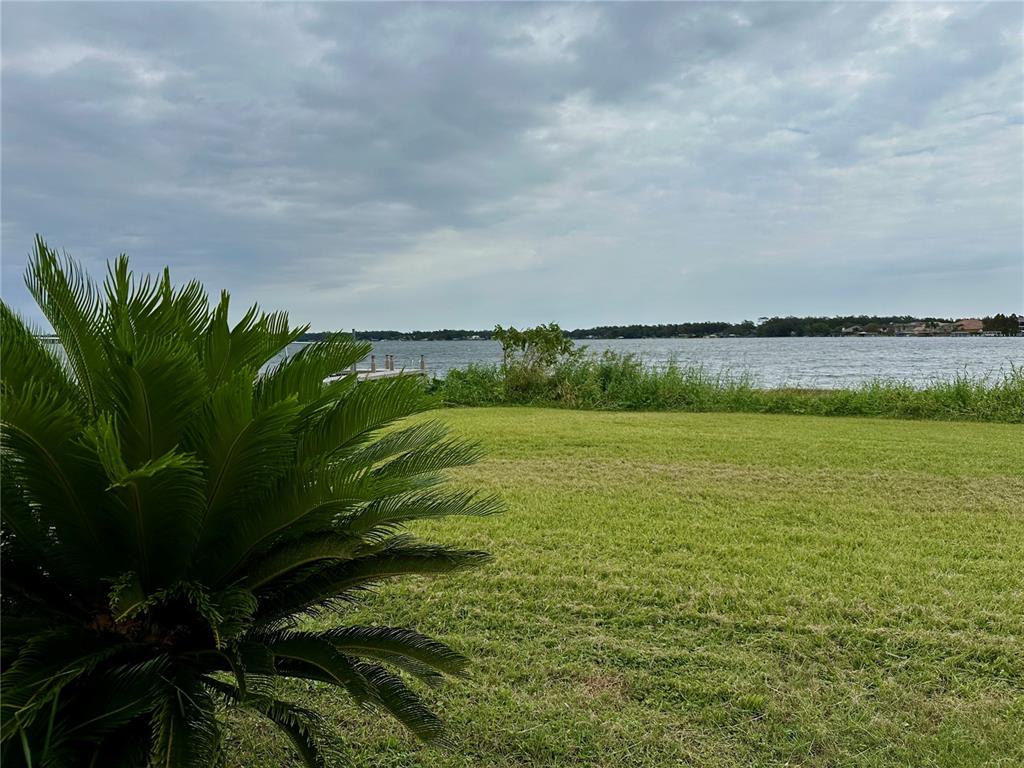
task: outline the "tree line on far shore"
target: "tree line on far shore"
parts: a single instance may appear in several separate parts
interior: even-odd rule
[[[593,339],[684,338],[718,336],[753,337],[817,337],[842,335],[845,329],[857,327],[868,333],[886,335],[895,334],[896,326],[922,322],[934,326],[955,322],[952,318],[900,316],[860,316],[761,317],[757,322],[746,320],[739,323],[712,321],[671,324],[642,324],[602,326],[565,331],[566,336],[573,339]],[[494,330],[441,329],[430,331],[361,330],[353,332],[357,340],[452,340],[493,339]],[[982,318],[984,331],[1014,336],[1019,334],[1018,314],[999,314]],[[303,341],[323,340],[333,332],[310,332],[301,337]]]

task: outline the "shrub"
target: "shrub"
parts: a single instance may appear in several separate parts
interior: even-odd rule
[[[513,327],[506,329],[497,324],[491,337],[500,342],[502,347],[501,379],[503,384],[505,398],[514,402],[527,402],[535,399],[549,397],[552,380],[551,374],[554,367],[572,361],[578,357],[579,351],[575,350],[573,342],[556,323],[529,328],[521,331]]]
[[[442,396],[445,402],[451,405],[467,404],[478,405],[493,405],[505,402],[505,391],[504,380],[498,368],[494,366],[471,364],[465,369],[454,369],[449,371],[445,379],[433,381],[433,389]]]
[[[378,582],[409,574],[443,574],[485,562],[487,554],[421,542],[401,529],[409,521],[452,515],[483,515],[499,509],[495,498],[444,487],[443,471],[476,460],[478,447],[451,439],[437,423],[395,424],[433,404],[413,377],[359,383],[351,376],[324,385],[325,377],[363,358],[369,346],[338,337],[309,346],[261,376],[261,367],[306,329],[290,327],[286,314],[261,314],[254,306],[231,328],[226,292],[212,308],[197,281],[174,290],[168,277],[134,279],[123,256],[112,265],[102,290],[38,239],[26,283],[66,350],[66,362],[51,352],[6,305],[2,305],[2,479],[3,759],[5,766],[208,766],[221,756],[219,709],[225,706],[253,709],[285,732],[307,765],[325,765],[328,753],[318,713],[275,695],[275,678],[296,678],[343,687],[363,706],[391,714],[426,741],[441,737],[442,724],[407,683],[408,676],[431,682],[463,671],[467,660],[444,644],[407,629],[338,623],[328,631],[304,631],[302,617],[342,610]]]

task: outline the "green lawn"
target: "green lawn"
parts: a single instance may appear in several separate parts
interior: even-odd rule
[[[513,408],[450,410],[439,415],[459,432],[484,441],[488,459],[459,475],[459,481],[496,490],[509,502],[507,515],[423,526],[434,537],[486,549],[496,554],[496,563],[449,579],[400,583],[382,590],[356,618],[383,624],[411,625],[450,642],[474,659],[473,676],[427,693],[450,725],[454,746],[446,751],[418,746],[392,722],[358,710],[339,694],[316,688],[295,690],[296,698],[327,711],[357,766],[1021,766],[1024,759],[1024,430],[1018,425],[920,422],[759,415],[586,412]],[[252,721],[236,721],[231,737],[235,768],[297,765],[286,746]]]

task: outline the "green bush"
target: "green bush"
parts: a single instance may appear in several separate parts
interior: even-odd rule
[[[494,405],[506,402],[506,392],[503,379],[498,368],[494,366],[471,364],[465,369],[454,369],[449,371],[445,379],[433,381],[432,390],[442,396],[449,404],[484,405]]]
[[[530,402],[538,397],[551,397],[552,372],[556,367],[570,364],[579,357],[579,351],[574,348],[573,342],[556,323],[526,329],[521,331],[513,327],[506,329],[497,324],[491,337],[501,343],[502,349],[501,380],[505,399],[512,402]]]
[[[466,661],[459,653],[410,629],[345,624],[343,609],[376,583],[408,574],[441,574],[480,564],[488,555],[419,541],[401,529],[408,521],[452,515],[488,515],[500,506],[494,498],[445,488],[443,471],[477,460],[478,448],[449,438],[437,423],[395,424],[433,405],[416,379],[404,377],[359,383],[351,376],[324,385],[325,377],[362,359],[369,347],[340,337],[313,344],[260,377],[261,366],[307,329],[291,327],[285,314],[261,314],[254,306],[231,328],[226,292],[212,308],[200,283],[173,288],[168,277],[134,279],[124,256],[111,266],[102,290],[38,239],[26,282],[66,352],[66,362],[45,346],[5,304],[0,305],[2,428],[2,753],[4,766],[209,766],[221,762],[220,711],[224,706],[253,709],[286,733],[307,766],[326,765],[329,753],[319,714],[276,695],[275,678],[295,678],[343,687],[363,706],[391,714],[426,741],[441,738],[441,723],[407,683],[407,675],[430,683],[463,671]],[[315,613],[338,618],[333,629],[304,631],[301,619]]]

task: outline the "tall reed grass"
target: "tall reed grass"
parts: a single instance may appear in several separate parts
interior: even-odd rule
[[[515,370],[499,366],[471,365],[467,369],[450,371],[444,380],[435,381],[433,386],[448,405],[471,406],[519,404],[602,410],[652,410],[702,412],[741,412],[1009,422],[1024,423],[1024,368],[1015,366],[1002,376],[978,379],[962,374],[921,387],[897,380],[879,379],[847,389],[759,388],[748,373],[713,372],[702,366],[682,366],[673,362],[662,368],[647,367],[637,356],[609,353],[599,356],[569,358],[545,372]]]

